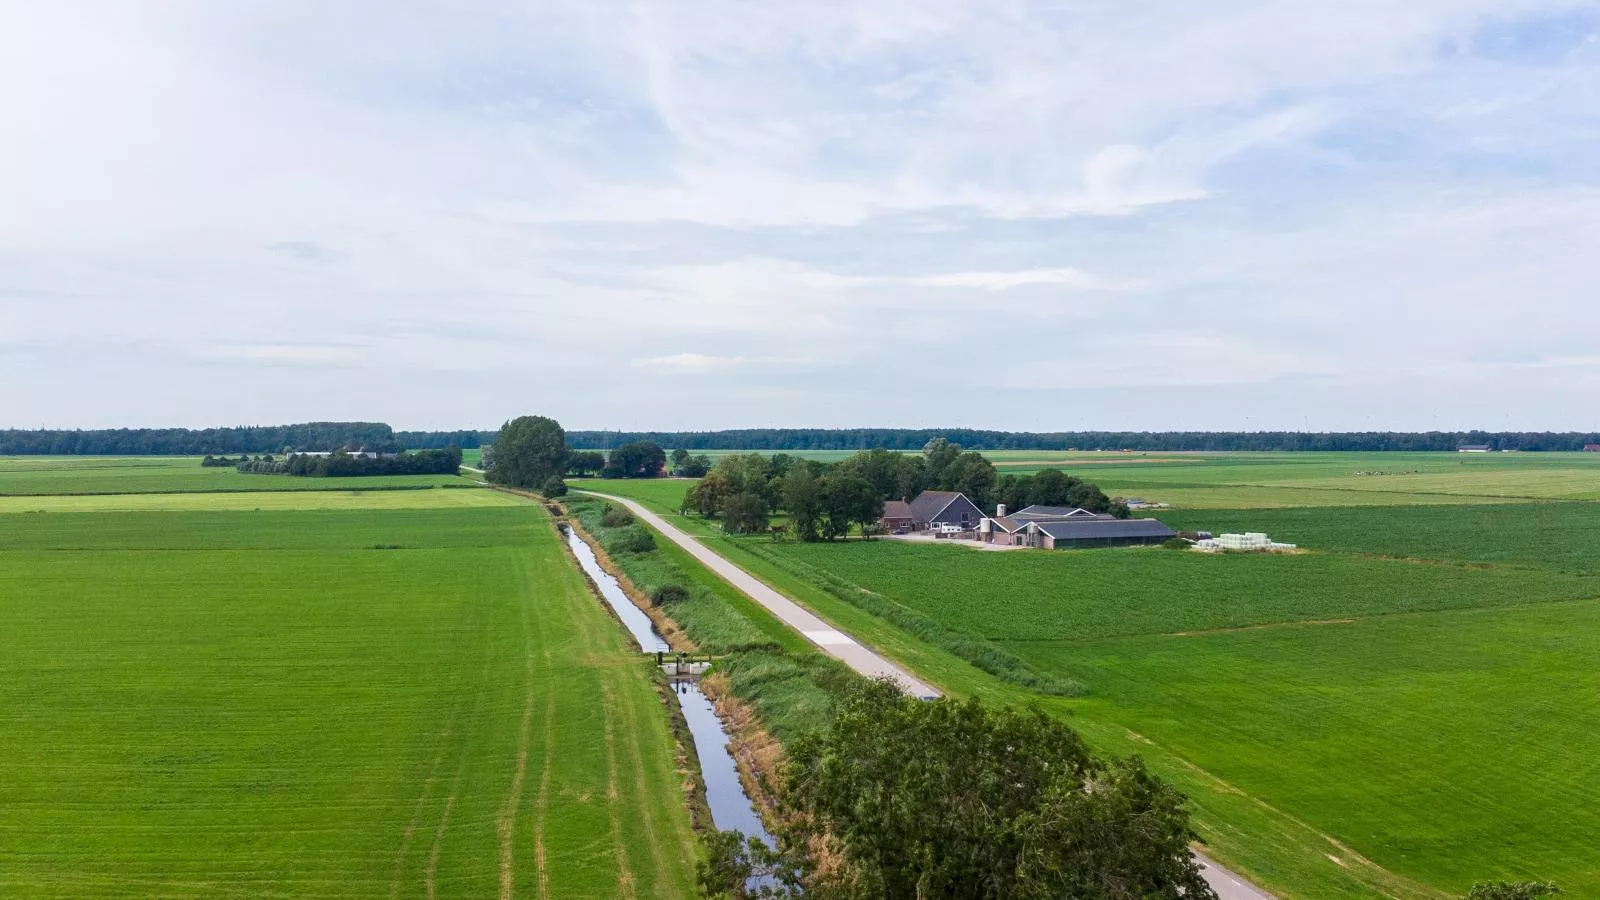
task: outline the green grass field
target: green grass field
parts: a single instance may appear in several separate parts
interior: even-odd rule
[[[1206,555],[1156,549],[995,553],[884,541],[827,546],[726,538],[698,519],[677,519],[751,570],[947,689],[1017,702],[1026,696],[819,589],[820,575],[842,578],[885,599],[994,643],[1036,667],[1088,685],[1085,699],[1037,698],[1106,751],[1140,753],[1190,795],[1197,826],[1216,854],[1286,897],[1457,897],[1478,878],[1549,878],[1575,896],[1600,896],[1600,870],[1591,847],[1600,836],[1600,629],[1600,503],[1573,502],[1600,487],[1597,455],[1319,454],[1118,459],[1068,470],[1155,500],[1192,491],[1194,506],[1155,514],[1177,527],[1218,531],[1261,530],[1309,549],[1288,556]],[[675,509],[685,482],[593,482],[594,489],[636,496],[662,511]],[[1383,483],[1404,480],[1418,492],[1402,493]],[[1570,502],[1526,502],[1556,494]]]
[[[236,495],[192,495],[186,510],[0,514],[0,897],[134,897],[685,896],[691,893],[695,847],[665,715],[648,667],[591,595],[538,505],[227,511]],[[443,502],[483,491],[390,491]]]
[[[242,474],[229,467],[202,467],[199,457],[0,457],[0,495],[133,494],[139,493],[328,490],[372,489],[473,483],[469,479],[452,475],[422,475],[327,478]]]

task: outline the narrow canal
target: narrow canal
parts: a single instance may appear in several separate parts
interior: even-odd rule
[[[714,825],[721,830],[737,830],[760,837],[768,846],[775,846],[743,788],[723,724],[694,678],[672,678],[671,687],[691,732]],[[670,652],[668,644],[656,630],[651,619],[628,598],[616,578],[602,568],[592,548],[571,528],[563,523],[560,528],[583,570],[593,581],[605,601],[615,612],[645,653]]]

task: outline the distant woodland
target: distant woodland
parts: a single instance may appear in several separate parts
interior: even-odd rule
[[[941,438],[970,450],[1297,451],[1453,451],[1464,445],[1485,444],[1496,450],[1539,451],[1579,451],[1589,444],[1600,444],[1600,432],[1280,432],[1010,432],[967,429],[773,429],[691,432],[566,431],[566,444],[574,449],[607,450],[647,441],[664,448],[694,451],[715,449],[759,452],[882,449],[916,451]],[[0,455],[139,455],[272,454],[345,448],[387,452],[455,447],[471,449],[494,443],[497,431],[395,431],[383,423],[321,422],[292,425],[197,429],[0,430]]]
[[[1588,444],[1600,443],[1600,433],[1507,432],[1354,432],[1338,433],[1276,432],[1010,432],[964,429],[749,429],[707,432],[651,432],[567,431],[567,441],[571,447],[604,450],[645,439],[664,447],[697,450],[785,451],[882,449],[920,451],[929,443],[940,438],[970,450],[1070,450],[1213,451],[1454,451],[1463,445],[1486,444],[1497,450],[1542,451],[1580,451]]]

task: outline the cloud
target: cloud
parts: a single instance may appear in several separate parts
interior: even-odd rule
[[[671,9],[603,0],[463,8],[451,1],[225,4],[183,0],[154,6],[62,3],[0,5],[0,115],[13,135],[0,153],[0,350],[30,381],[0,406],[17,421],[149,423],[344,414],[450,427],[496,423],[531,405],[578,425],[689,427],[728,424],[935,422],[1032,428],[1045,408],[1087,427],[1301,424],[1312,402],[1335,424],[1366,424],[1378,404],[1397,424],[1484,424],[1503,408],[1535,425],[1585,427],[1587,358],[1600,323],[1591,292],[1600,274],[1600,145],[1592,86],[1600,72],[1600,21],[1591,4],[1566,0],[1363,0],[1315,6],[1284,0],[1129,5],[913,0],[852,4],[710,2]],[[384,375],[321,395],[312,386],[355,369]]]

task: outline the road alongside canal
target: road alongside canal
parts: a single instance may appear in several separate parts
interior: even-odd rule
[[[921,697],[938,697],[939,692],[802,607],[636,501],[626,498],[589,491],[577,491],[621,504],[718,575],[826,652],[844,662],[857,672],[872,677],[887,675],[895,679],[908,694]],[[1196,853],[1205,879],[1221,900],[1274,900],[1270,896],[1202,854]]]

